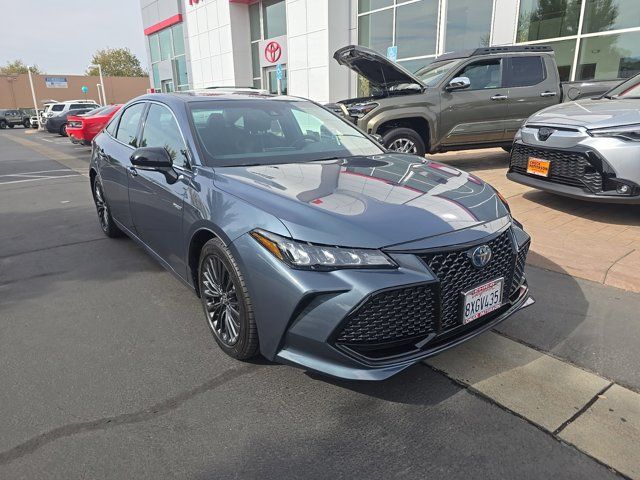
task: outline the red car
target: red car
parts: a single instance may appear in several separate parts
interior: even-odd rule
[[[69,115],[67,121],[67,133],[72,143],[90,145],[93,138],[97,135],[113,116],[123,105],[119,104],[117,105],[111,105],[97,109],[85,115]]]

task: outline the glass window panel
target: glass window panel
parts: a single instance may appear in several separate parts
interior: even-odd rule
[[[454,51],[469,48],[484,46],[489,46],[493,0],[449,0],[447,6],[447,16],[445,46],[445,51]]]
[[[576,40],[570,39],[572,40],[565,40],[545,43],[553,48],[560,78],[561,81],[569,81],[571,77],[571,71],[575,54]]]
[[[265,38],[271,38],[287,34],[286,33],[286,8],[284,0],[276,0],[266,1],[263,1],[263,18]]]
[[[398,63],[406,69],[413,73],[417,72],[419,70],[434,61],[434,58],[422,58],[424,59],[419,59],[399,61]]]
[[[177,24],[179,25],[174,26],[172,30],[173,30],[173,39],[174,55],[176,56],[183,55],[185,52],[183,28],[182,24]]]
[[[254,3],[249,6],[250,32],[251,40],[253,41],[261,39],[260,20],[260,3]]]
[[[181,55],[174,60],[176,73],[177,83],[179,85],[183,85],[188,84],[188,75],[185,56]]]
[[[160,50],[158,34],[154,34],[149,36],[149,40],[151,59],[151,63],[160,61]]]
[[[640,73],[640,31],[619,34],[585,38],[581,41],[578,65],[576,80],[627,78]]]
[[[438,9],[438,2],[435,0],[425,0],[397,7],[396,16],[396,44],[398,47],[398,58],[412,57],[432,54],[436,53]]]
[[[463,76],[469,78],[471,85],[466,91],[471,90],[476,90],[498,88],[502,87],[502,71],[500,59],[483,60],[469,64],[462,68],[455,76],[459,77]]]
[[[385,55],[388,47],[393,45],[393,14],[392,9],[383,11],[359,17],[358,24],[358,43],[363,46],[373,49]]]
[[[260,62],[259,51],[259,43],[252,43],[251,46],[252,68],[253,78],[261,76]]]
[[[159,71],[159,67],[157,63],[156,63],[152,65],[152,72],[154,89],[160,89],[161,85]]]
[[[137,103],[127,108],[121,116],[116,136],[117,139],[126,144],[134,147],[138,147],[137,136],[138,127],[139,125],[141,116],[145,106],[145,103]]]
[[[521,57],[510,57],[508,62],[507,80],[507,87],[520,87],[537,85],[545,79],[546,73],[542,58],[538,56],[523,56]]]
[[[358,5],[358,12],[361,13],[393,5],[393,0],[359,0]]]
[[[261,79],[255,79],[254,78],[253,83],[254,88],[260,89],[262,88]]]
[[[161,56],[161,60],[165,60],[169,59],[173,56],[172,47],[172,42],[170,29],[166,29],[159,32],[160,50]]]
[[[635,27],[640,26],[640,1],[636,0],[586,0],[584,21],[583,24],[583,33],[588,33]]]
[[[185,147],[178,125],[171,111],[166,107],[155,104],[151,104],[144,124],[141,143],[141,147],[157,147],[164,148],[172,159],[173,164],[182,167],[186,166]]]
[[[574,35],[578,33],[578,25],[581,7],[581,0],[520,0],[520,10],[518,22],[517,41],[520,42]]]

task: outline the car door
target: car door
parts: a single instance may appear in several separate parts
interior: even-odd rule
[[[167,105],[151,102],[143,124],[140,147],[161,147],[166,149],[172,159],[174,169],[179,175],[177,181],[170,181],[162,172],[131,167],[129,174],[129,197],[131,214],[135,230],[144,243],[167,262],[183,278],[186,274],[186,265],[184,255],[185,248],[182,230],[183,206],[187,188],[192,177],[187,155],[187,150],[181,130],[173,113]]]
[[[461,68],[448,81],[456,77],[467,77],[470,81],[470,86],[464,89],[449,91],[444,88],[442,94],[439,128],[443,141],[443,145],[467,145],[500,141],[504,138],[504,121],[507,111],[507,90],[503,85],[503,63],[501,58],[490,58],[472,61]]]
[[[506,139],[510,141],[526,119],[535,112],[559,102],[559,84],[555,75],[551,75],[542,56],[536,55],[514,56],[506,58],[505,81],[508,88],[508,105],[505,125],[506,131]]]
[[[133,225],[129,205],[128,181],[131,165],[130,158],[134,150],[138,147],[141,121],[146,106],[146,102],[138,102],[127,107],[116,121],[118,122],[114,131],[110,135],[109,140],[96,145],[98,156],[100,160],[100,174],[103,188],[112,216],[129,230],[133,231]]]

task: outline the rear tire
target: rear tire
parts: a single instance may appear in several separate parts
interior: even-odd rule
[[[409,128],[394,128],[383,135],[383,145],[389,150],[404,153],[414,154],[423,157],[426,153],[426,149],[425,142],[417,132]]]
[[[214,238],[204,245],[200,254],[198,275],[199,289],[201,301],[209,329],[220,348],[228,355],[237,360],[246,360],[256,356],[259,352],[259,344],[257,330],[251,300],[242,274],[232,254],[220,239]]]
[[[7,125],[6,121],[4,120],[0,120],[0,129],[6,129]]]
[[[12,129],[16,126],[13,124],[8,124],[8,126],[11,130]]]
[[[26,120],[23,122],[23,126],[25,129],[30,128],[31,128],[31,122],[30,120]]]
[[[122,237],[124,234],[116,224],[113,219],[100,181],[96,178],[94,179],[92,191],[95,204],[98,215],[99,224],[104,234],[108,237],[113,238]]]
[[[64,137],[67,137],[67,124],[65,123],[60,127],[59,132],[59,134]]]

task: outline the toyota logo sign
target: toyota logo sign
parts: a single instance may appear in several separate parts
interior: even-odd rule
[[[282,55],[282,49],[279,43],[275,41],[270,41],[266,46],[264,50],[264,54],[266,59],[269,63],[277,63],[280,59]]]

